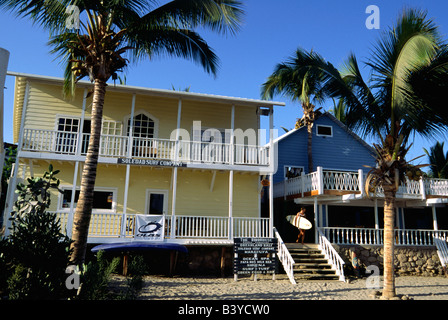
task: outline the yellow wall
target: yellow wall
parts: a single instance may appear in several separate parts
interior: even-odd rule
[[[229,171],[217,171],[212,191],[211,188],[213,172],[208,170],[178,169],[178,178],[176,204],[176,215],[203,216],[229,216]],[[145,212],[146,200],[146,193],[148,189],[169,190],[168,205],[168,214],[172,213],[172,168],[156,168],[131,166],[127,213],[133,214]],[[259,181],[258,175],[248,174],[234,173],[233,217],[259,217],[259,195],[258,191]],[[123,213],[123,208],[125,188],[126,166],[122,165],[108,165],[100,164],[97,171],[96,187],[117,188],[117,201],[116,212]],[[58,162],[54,161],[53,168],[61,171],[57,176],[60,180],[61,186],[72,186],[75,164],[68,162]],[[41,177],[48,168],[49,163],[45,161],[38,161],[34,160],[33,165],[34,177]],[[52,191],[52,203],[49,211],[56,211],[58,202],[58,191]],[[25,169],[25,176],[30,177],[29,164],[20,166],[18,177],[22,177],[22,170]],[[81,166],[78,175],[77,186],[80,186]]]
[[[176,211],[176,215],[221,216],[229,216],[229,171],[217,171],[212,191],[211,188],[213,171],[185,169],[181,168],[178,172],[178,177]],[[31,81],[25,124],[25,128],[54,130],[57,115],[81,116],[83,89],[79,87],[73,100],[69,101],[62,99],[62,87]],[[156,189],[169,190],[168,213],[172,212],[172,168],[158,168],[131,166],[127,213],[145,213],[147,189]],[[231,104],[187,100],[182,99],[181,127],[190,133],[190,139],[193,139],[192,133],[193,121],[201,121],[202,127],[222,129],[231,129]],[[144,110],[158,120],[158,138],[169,139],[172,132],[177,127],[178,105],[178,98],[151,97],[147,95],[137,94],[135,104],[135,113]],[[259,176],[255,174],[243,174],[235,171],[234,182],[233,216],[259,217]],[[96,186],[117,188],[117,212],[123,212],[125,187],[126,166],[99,164]],[[106,95],[103,119],[123,122],[125,130],[125,118],[131,115],[132,93],[115,92],[111,88]],[[244,130],[249,128],[257,129],[256,107],[241,106],[235,105],[235,127]],[[59,178],[63,186],[72,186],[75,163],[66,161],[53,161],[54,168],[60,170]],[[35,176],[41,176],[48,167],[48,162],[36,159],[33,166]],[[92,97],[87,98],[86,119],[90,118]],[[51,211],[57,210],[57,192],[53,196]],[[81,165],[77,185],[80,186]],[[29,168],[26,168],[26,176],[29,176]],[[19,178],[23,173],[19,172]]]
[[[64,115],[81,117],[82,99],[84,89],[78,87],[74,100],[64,100],[62,96],[62,88],[58,86],[31,81],[29,97],[25,121],[25,128],[54,130],[57,116]],[[181,128],[186,130],[192,135],[193,121],[201,121],[201,126],[221,129],[231,129],[231,104],[215,103],[199,101],[182,100],[182,109]],[[172,132],[177,126],[178,99],[151,96],[139,94],[136,96],[135,109],[136,114],[141,110],[146,111],[158,120],[159,124],[158,138],[169,139]],[[132,93],[115,92],[110,88],[106,95],[103,116],[104,120],[113,120],[122,122],[125,128],[125,117],[131,115]],[[256,107],[241,106],[235,105],[235,129],[240,128],[244,130],[251,128],[257,130]],[[87,98],[85,118],[90,119],[92,97]]]

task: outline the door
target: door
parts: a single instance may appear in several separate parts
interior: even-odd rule
[[[63,117],[57,118],[57,127],[56,146],[55,151],[62,153],[75,153],[79,129],[80,122],[80,118]]]
[[[149,189],[147,190],[146,201],[146,214],[157,215],[165,215],[167,214],[168,206],[168,190],[163,190]]]

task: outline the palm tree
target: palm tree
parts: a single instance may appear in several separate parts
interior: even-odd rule
[[[348,59],[342,76],[344,83],[337,79],[332,79],[326,84],[330,95],[344,99],[347,109],[346,121],[351,127],[359,130],[365,135],[376,137],[381,142],[373,145],[376,151],[377,166],[370,171],[366,180],[366,190],[372,192],[378,185],[384,189],[384,281],[383,298],[391,298],[395,296],[394,267],[394,224],[396,192],[400,183],[405,181],[406,177],[419,180],[422,174],[420,168],[424,165],[414,166],[405,157],[411,146],[408,140],[417,134],[426,137],[443,132],[446,128],[448,118],[445,111],[439,106],[443,106],[442,91],[448,84],[447,62],[448,58],[446,47],[439,36],[437,28],[432,20],[428,19],[424,11],[409,9],[403,11],[395,26],[384,33],[373,50],[373,55],[366,65],[372,69],[369,85],[363,80],[356,58],[352,54]],[[431,90],[438,94],[430,95],[421,89],[420,83],[430,80],[437,83]]]
[[[73,92],[77,81],[87,76],[93,84],[93,90],[90,139],[82,174],[80,193],[73,224],[73,251],[70,263],[81,265],[85,259],[88,230],[91,216],[97,167],[103,108],[108,79],[117,79],[117,73],[127,66],[130,58],[137,62],[144,58],[151,58],[157,55],[170,55],[189,59],[198,63],[209,73],[215,75],[218,67],[218,58],[206,42],[193,28],[200,26],[222,34],[236,32],[239,28],[243,14],[242,4],[237,0],[174,0],[158,6],[156,1],[144,0],[72,0],[38,0],[34,1],[18,0],[0,0],[0,7],[14,12],[19,16],[28,17],[50,31],[51,37],[49,43],[54,48],[53,53],[59,54],[65,66],[65,92]],[[66,10],[69,5],[75,5],[79,11],[80,29],[69,33],[66,28],[67,17]]]
[[[439,178],[444,179],[448,178],[448,151],[445,155],[444,150],[444,142],[437,142],[434,146],[430,148],[430,151],[424,148],[423,149],[427,155],[429,159],[430,169],[429,175],[434,178]]]
[[[394,263],[394,224],[396,194],[399,184],[407,179],[420,179],[422,173],[420,169],[423,165],[412,165],[412,160],[406,162],[406,155],[412,145],[408,140],[416,135],[428,137],[445,132],[448,124],[448,111],[443,108],[448,87],[448,46],[443,42],[433,21],[427,18],[426,12],[407,8],[399,17],[395,26],[383,33],[373,51],[372,56],[366,64],[371,69],[369,82],[364,81],[355,55],[351,54],[340,72],[316,54],[309,54],[294,66],[294,60],[278,67],[267,83],[275,84],[272,89],[265,85],[264,90],[268,93],[284,92],[294,99],[300,98],[302,94],[301,85],[313,84],[316,94],[319,99],[334,98],[345,104],[346,110],[346,125],[364,136],[369,136],[378,139],[379,143],[373,144],[376,154],[377,166],[371,169],[366,180],[367,195],[382,186],[384,193],[384,281],[383,298],[391,298],[395,296]],[[318,75],[313,83],[307,79],[308,75]]]
[[[327,62],[317,53],[312,51],[308,52],[300,48],[290,57],[284,62],[280,63],[275,67],[273,72],[262,86],[261,95],[263,99],[272,99],[274,95],[281,94],[287,97],[293,101],[299,101],[304,115],[296,121],[295,129],[306,126],[308,133],[307,147],[308,161],[308,172],[314,172],[312,153],[312,130],[314,122],[319,113],[320,108],[316,109],[314,103],[321,103],[323,99],[322,85],[326,76],[323,70],[328,70],[337,71],[331,64]]]
[[[346,122],[346,107],[345,103],[343,99],[339,99],[337,103],[336,102],[334,98],[333,99],[333,105],[334,105],[333,109],[330,109],[329,112],[333,113],[336,119],[345,124]]]

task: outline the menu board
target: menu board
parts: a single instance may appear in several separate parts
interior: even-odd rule
[[[277,266],[277,259],[276,255],[277,249],[277,238],[234,238],[234,275],[245,274],[275,274]]]

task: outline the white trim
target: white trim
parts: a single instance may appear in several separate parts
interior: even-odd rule
[[[163,210],[163,214],[164,216],[168,215],[168,210],[169,190],[167,189],[156,189],[148,188],[150,189],[146,189],[146,193],[145,210],[144,214],[150,214],[149,210],[150,200],[150,194],[162,194],[164,195]]]
[[[95,186],[94,191],[103,192],[112,192],[112,209],[92,209],[92,213],[116,213],[117,205],[117,196],[118,188],[114,187],[96,187]],[[66,208],[62,208],[63,200],[63,193],[58,193],[57,210],[59,212],[71,213],[70,212],[70,205]],[[61,185],[59,188],[62,190],[68,190],[72,191],[74,186],[70,185]],[[76,191],[80,190],[80,186],[76,186]],[[74,203],[73,207],[75,210],[76,206]]]
[[[333,137],[333,126],[329,125],[316,124],[316,136],[327,137]],[[319,134],[318,131],[319,131],[318,128],[320,127],[325,128],[329,128],[331,129],[331,133],[330,135],[324,134]]]

